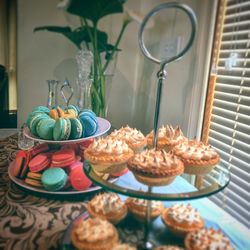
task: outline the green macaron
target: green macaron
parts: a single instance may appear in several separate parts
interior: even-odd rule
[[[61,140],[65,140],[69,139],[71,131],[71,123],[69,119],[67,118],[60,118],[56,120],[53,132],[53,136],[54,140],[61,141]]]
[[[28,116],[28,117],[26,121],[26,125],[30,128],[30,123],[33,117],[37,114],[44,114],[44,112],[38,111],[35,111],[31,112]]]
[[[36,130],[39,137],[46,140],[53,140],[53,132],[55,124],[55,120],[50,118],[46,119],[41,119],[38,123],[36,127]]]
[[[70,118],[71,126],[70,140],[71,139],[77,139],[81,138],[81,137],[83,133],[83,127],[80,121],[78,120],[80,119],[74,118]]]
[[[41,179],[41,181],[45,189],[51,191],[57,191],[63,188],[65,185],[67,181],[67,175],[63,169],[61,168],[49,168],[43,172]]]

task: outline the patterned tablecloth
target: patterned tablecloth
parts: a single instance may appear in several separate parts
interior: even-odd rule
[[[17,188],[10,180],[8,174],[8,164],[14,159],[17,148],[17,135],[13,135],[4,139],[0,139],[0,249],[15,249],[19,250],[28,249],[59,249],[63,234],[70,223],[77,217],[85,211],[86,202],[93,194],[86,194],[83,201],[65,201],[42,198],[31,195]]]

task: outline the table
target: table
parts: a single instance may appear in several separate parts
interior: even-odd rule
[[[0,249],[51,249],[59,249],[62,241],[63,234],[71,222],[86,210],[86,203],[95,193],[86,194],[80,199],[74,201],[58,200],[49,199],[28,194],[27,192],[19,190],[14,184],[10,182],[7,172],[8,168],[8,163],[13,160],[17,147],[17,135],[15,134],[4,139],[0,139],[0,155],[1,159],[0,166]],[[249,230],[213,203],[207,197],[202,199],[190,201],[193,206],[198,208],[202,216],[212,221],[217,222],[224,232],[228,235],[239,250],[246,250],[250,249]],[[172,202],[165,202],[165,206],[169,206]],[[8,147],[9,143],[13,146]]]

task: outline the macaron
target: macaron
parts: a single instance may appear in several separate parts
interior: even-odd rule
[[[49,114],[50,110],[48,107],[44,106],[37,106],[33,108],[32,111],[32,112],[37,111],[42,112],[48,114]]]
[[[63,189],[67,182],[67,175],[65,171],[61,168],[49,168],[43,172],[41,179],[41,181],[45,189],[51,191],[57,191]]]
[[[41,180],[42,174],[38,173],[28,172],[28,173],[24,181],[29,185],[36,187],[43,187]]]
[[[63,150],[60,150],[54,153],[51,157],[51,167],[66,167],[70,165],[76,161],[75,152],[73,149],[67,149]]]
[[[65,140],[69,139],[71,131],[71,123],[69,119],[67,118],[61,118],[57,119],[55,124],[53,132],[53,136],[54,140]]]
[[[28,153],[22,150],[21,150],[17,152],[13,168],[14,166],[13,174],[14,176],[20,178],[24,178],[26,175],[28,171],[29,155]]]
[[[34,115],[31,119],[29,124],[30,124],[29,128],[30,128],[32,134],[36,136],[38,135],[37,132],[36,127],[37,129],[37,124],[43,119],[47,119],[50,117],[47,114],[43,113],[38,113]]]
[[[39,144],[35,146],[31,149],[29,151],[31,158],[32,158],[38,154],[40,153],[47,152],[49,149],[49,147],[47,143],[42,143],[40,144]]]
[[[68,109],[73,109],[75,112],[77,116],[80,111],[80,108],[76,105],[72,105],[72,104],[68,106]]]
[[[83,133],[83,128],[82,124],[79,119],[75,118],[70,118],[71,126],[70,140],[71,139],[77,139],[81,138],[81,137]]]
[[[36,131],[39,137],[46,140],[53,140],[53,132],[55,124],[55,120],[50,118],[46,119],[41,119],[38,123],[36,127]]]
[[[47,154],[43,153],[36,155],[35,157],[31,159],[28,165],[30,170],[30,172],[39,172],[45,169],[49,166],[50,162],[50,159]]]
[[[83,132],[84,137],[88,137],[96,133],[96,132],[98,128],[98,123],[95,115],[88,111],[82,111],[78,116],[78,117],[82,124],[84,128],[84,132]]]
[[[69,179],[72,186],[75,190],[79,190],[80,191],[88,189],[92,184],[92,182],[85,174],[83,168],[83,163],[81,162],[76,162],[73,167],[69,174]]]
[[[91,115],[95,117],[96,117],[96,114],[90,109],[84,109],[80,111],[83,112],[86,114]]]
[[[27,120],[26,119],[26,124],[30,129],[30,123],[32,118],[37,114],[46,114],[44,112],[38,111],[33,111],[33,112],[29,114]]]

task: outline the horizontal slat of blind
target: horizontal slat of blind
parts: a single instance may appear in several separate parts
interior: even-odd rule
[[[232,10],[239,11],[240,9],[242,10],[244,8],[249,6],[250,8],[250,3],[246,1],[244,1],[239,3],[237,2],[236,4],[230,5],[227,6],[227,11]]]
[[[248,39],[241,39],[243,40],[229,41],[223,41],[222,40],[221,45],[227,45],[228,44],[232,46],[233,45],[240,44],[244,44],[245,45],[249,42]],[[234,48],[233,46],[232,49]]]
[[[239,18],[247,16],[250,16],[250,11],[248,10],[244,11],[241,11],[243,12],[237,13],[229,14],[225,16],[225,21],[228,22],[229,20],[234,22]],[[234,19],[232,20],[229,19]]]
[[[231,185],[228,189],[227,187],[226,194],[226,198],[229,199],[227,198],[234,200],[238,204],[243,207],[245,207],[249,206],[249,204],[248,199],[250,198],[248,193],[244,197],[242,196],[237,195],[243,191],[241,190],[234,190]],[[205,178],[204,182],[205,181],[204,185],[209,185],[209,180],[208,182]]]
[[[250,116],[250,107],[245,105],[239,105],[236,103],[226,101],[218,99],[214,99],[214,106],[218,108],[224,109],[230,111],[237,112],[238,109],[240,113],[248,116],[249,114]]]
[[[231,80],[232,80],[236,81],[240,83],[240,81],[244,80],[244,82],[250,82],[250,78],[242,76],[230,75],[222,75],[218,74],[217,77],[219,83],[220,81],[220,79]]]
[[[225,83],[221,83],[217,82],[216,86],[216,90],[218,91],[222,91],[232,93],[239,94],[239,92],[240,90],[243,94],[244,92],[246,96],[249,96],[250,92],[250,87],[246,86],[233,85]]]
[[[237,37],[241,35],[245,35],[246,33],[247,37],[249,32],[246,28],[246,30],[242,30],[238,31],[240,30],[229,32],[224,32],[222,36],[224,37],[222,38],[226,37],[231,36]]]
[[[225,211],[227,211],[229,213],[239,221],[244,224],[249,228],[250,227],[250,223],[248,219],[249,218],[245,218],[242,216],[237,212],[233,209],[230,209],[229,205],[227,205],[227,202],[225,207],[223,207]],[[220,205],[220,204],[223,205],[223,204],[222,200],[223,201],[220,197],[218,199],[217,195],[213,195],[215,196],[212,196],[209,198],[217,204]]]
[[[250,120],[250,117],[246,114],[248,114],[247,109],[245,113],[244,110],[245,109],[239,109],[239,112],[229,110],[217,107],[213,107],[213,113],[216,115],[220,115],[218,116],[222,115],[224,117],[222,118],[228,119],[235,120],[239,119],[247,121],[249,118]],[[243,111],[242,113],[240,112]],[[250,125],[250,122],[249,123]]]
[[[218,124],[226,126],[230,128],[234,128],[235,122],[229,119],[213,114],[212,113],[212,118],[211,122],[214,123],[218,123]],[[249,126],[243,123],[237,122],[237,131],[238,131],[248,134],[249,128]]]
[[[245,210],[245,208],[242,212],[242,208],[239,208],[238,204],[232,200],[231,199],[227,199],[227,190],[228,190],[227,188],[224,192],[226,193],[226,198],[222,197],[225,195],[222,193],[220,193],[215,196],[212,196],[211,199],[216,201],[216,203],[221,205],[221,206],[225,205],[225,207],[223,208],[227,211],[231,213],[233,211],[234,211],[233,215],[234,217],[236,213],[237,214],[236,218],[240,220],[241,222],[249,224],[249,210]],[[223,201],[225,201],[225,204],[224,203]],[[237,213],[234,212],[237,211]]]
[[[236,131],[232,128],[227,127],[223,125],[212,122],[211,126],[211,130],[215,130],[221,133],[223,133],[228,136],[230,136],[232,137],[234,133],[236,133],[235,138],[244,142],[248,144],[249,144],[250,136],[250,130],[249,133],[243,133],[239,131],[236,130]],[[250,128],[248,129],[249,131],[250,129]]]

